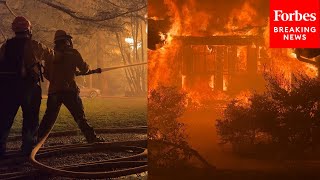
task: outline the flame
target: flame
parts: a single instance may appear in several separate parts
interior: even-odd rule
[[[250,96],[251,98],[252,92],[251,92],[247,90],[246,91],[242,91],[237,95],[235,99],[236,99],[237,103],[236,102],[236,106],[246,107],[250,107],[251,105]]]
[[[223,77],[223,91],[227,91],[228,89],[228,78],[225,74]]]
[[[199,105],[209,99],[214,100],[226,100],[230,98],[225,92],[232,89],[229,76],[225,74],[226,70],[223,70],[223,89],[219,91],[215,89],[215,74],[210,74],[203,76],[196,74],[185,76],[181,71],[180,54],[184,46],[183,42],[177,40],[176,36],[192,36],[227,35],[237,35],[244,36],[253,35],[263,37],[265,41],[263,46],[253,43],[247,46],[236,46],[236,71],[242,73],[246,73],[250,65],[248,59],[248,47],[255,49],[259,52],[257,56],[257,68],[261,76],[266,73],[280,79],[283,87],[290,88],[294,74],[305,74],[311,77],[316,77],[318,73],[318,69],[312,65],[298,61],[292,49],[269,49],[269,18],[259,18],[259,11],[255,7],[252,0],[247,0],[239,7],[233,9],[230,13],[225,24],[221,24],[223,31],[212,28],[211,23],[224,22],[214,16],[213,12],[203,9],[195,8],[200,4],[195,0],[187,0],[182,3],[177,0],[164,0],[164,3],[168,10],[167,14],[170,18],[171,28],[168,32],[159,32],[162,41],[165,41],[164,46],[154,51],[149,51],[149,89],[154,89],[159,85],[178,86],[187,91],[188,95],[192,102]],[[207,46],[191,48],[193,52],[204,53],[208,53],[205,55],[215,54],[215,46]],[[243,104],[248,105],[250,92],[248,91],[243,91],[236,96],[243,99]],[[192,77],[193,85],[188,82]],[[261,28],[262,23],[265,27]],[[159,19],[154,16],[153,19]]]
[[[155,51],[148,51],[149,64],[148,69],[148,82],[149,90],[157,88],[159,85],[170,86],[175,85],[175,80],[178,75],[179,77],[179,72],[177,71],[178,67],[176,60],[175,62],[176,55],[178,51],[180,46],[179,42],[172,42],[172,39],[168,38],[167,38],[166,42],[163,47],[158,49]]]
[[[239,60],[238,67],[239,71],[246,71],[247,67],[247,50],[245,46],[239,46],[237,49],[237,56]]]
[[[237,30],[247,27],[248,25],[252,25],[254,18],[255,17],[257,16],[257,12],[256,11],[247,0],[240,9],[234,9],[231,14],[228,22],[225,26],[226,29],[233,34],[236,34]],[[251,30],[246,33],[246,35],[250,35],[254,33],[255,32]]]
[[[209,86],[213,91],[214,88],[214,77],[212,74],[210,77]]]
[[[157,16],[151,16],[153,17],[148,17],[149,19],[156,20],[163,20],[163,18],[155,17]]]
[[[297,55],[296,54],[292,52],[292,53],[289,54],[289,57],[292,58],[297,59]]]
[[[182,75],[182,89],[185,90],[186,90],[186,76],[184,75]]]
[[[161,41],[165,41],[166,39],[166,34],[165,34],[161,32],[159,32],[160,39]]]
[[[214,101],[226,101],[230,100],[230,96],[220,91],[213,91],[206,89],[208,90],[201,90],[203,91],[195,90],[189,90],[187,96],[188,94],[189,100],[189,104],[193,105],[193,107],[200,108],[204,106],[208,103]]]

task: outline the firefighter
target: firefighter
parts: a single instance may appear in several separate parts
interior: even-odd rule
[[[39,120],[39,113],[41,101],[41,90],[40,83],[41,69],[40,64],[41,60],[47,60],[53,57],[53,52],[42,44],[32,39],[31,23],[24,17],[19,16],[15,18],[12,24],[12,29],[16,36],[6,41],[1,47],[0,52],[0,82],[1,86],[0,91],[0,156],[4,155],[6,148],[6,142],[11,128],[17,112],[20,106],[22,109],[23,116],[22,131],[22,143],[21,150],[26,156],[30,153],[37,141],[37,131]]]
[[[89,71],[89,67],[87,63],[83,60],[79,52],[75,49],[73,49],[72,41],[72,37],[62,30],[57,30],[55,34],[54,41],[55,45],[54,50],[54,57],[52,61],[45,62],[45,67],[44,74],[46,78],[50,82],[49,87],[48,93],[47,108],[44,116],[40,124],[39,131],[39,139],[43,138],[46,133],[51,129],[47,127],[52,127],[56,120],[60,109],[63,103],[71,113],[78,126],[84,135],[88,143],[101,142],[105,141],[101,138],[97,137],[92,127],[88,123],[85,116],[84,109],[79,93],[80,91],[75,81],[75,74],[77,69],[83,74]]]

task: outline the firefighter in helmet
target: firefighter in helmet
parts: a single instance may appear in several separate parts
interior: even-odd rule
[[[81,99],[79,95],[79,89],[75,81],[75,74],[77,71],[77,69],[83,74],[89,71],[89,67],[87,63],[83,60],[79,52],[75,49],[73,49],[72,41],[72,37],[62,30],[57,30],[55,34],[54,41],[55,45],[54,50],[54,57],[52,61],[46,61],[45,64],[44,76],[50,81],[48,93],[47,108],[44,116],[40,124],[39,131],[39,139],[43,138],[46,133],[51,129],[47,127],[52,127],[56,120],[60,109],[63,103],[71,113],[78,126],[84,135],[88,143],[101,142],[104,140],[99,137],[97,137],[92,127],[88,123],[85,117],[84,108]]]
[[[41,68],[40,64],[42,59],[45,61],[53,58],[53,52],[42,44],[32,39],[31,23],[24,17],[20,16],[15,18],[12,24],[12,29],[16,35],[11,39],[7,40],[2,46],[0,50],[0,81],[1,85],[0,92],[0,156],[4,155],[6,148],[6,142],[12,125],[19,107],[21,107],[23,115],[22,132],[22,144],[21,149],[24,154],[28,155],[37,141],[37,131],[39,120],[39,113],[41,101],[41,89],[40,84]]]

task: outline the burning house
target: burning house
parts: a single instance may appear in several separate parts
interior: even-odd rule
[[[297,72],[302,72],[310,76],[315,76],[317,72],[316,68],[309,64],[300,62],[293,57],[289,49],[269,49],[268,20],[267,15],[258,11],[265,2],[259,1],[242,1],[236,2],[225,7],[225,3],[189,0],[185,2],[164,0],[163,4],[167,10],[167,15],[159,17],[151,15],[159,15],[159,12],[153,12],[152,7],[149,10],[150,17],[149,22],[149,38],[148,42],[149,52],[149,88],[155,88],[158,84],[178,86],[190,92],[200,92],[205,94],[218,92],[222,92],[227,95],[234,95],[246,90],[263,90],[265,86],[264,74],[271,74],[283,78],[286,86],[291,83],[293,75]],[[216,17],[212,14],[219,14]],[[224,8],[223,12],[220,8]]]
[[[235,35],[233,36],[213,36],[205,37],[187,36],[178,38],[181,42],[183,44],[179,54],[177,60],[182,62],[181,70],[182,76],[182,88],[187,89],[197,87],[199,81],[209,82],[207,88],[209,88],[213,91],[224,91],[230,93],[236,92],[239,90],[247,88],[262,88],[259,86],[263,85],[261,76],[262,74],[262,68],[259,66],[265,62],[267,57],[265,52],[263,36],[245,36]]]
[[[244,89],[260,89],[264,87],[263,76],[263,64],[267,63],[268,55],[266,51],[264,38],[262,33],[255,35],[226,35],[204,36],[183,36],[163,37],[164,35],[160,34],[160,31],[155,31],[154,37],[149,38],[149,48],[152,49],[161,48],[167,44],[166,39],[171,37],[173,42],[168,43],[179,44],[175,54],[173,55],[177,64],[178,76],[173,78],[182,79],[176,85],[184,89],[194,89],[200,86],[202,88],[209,89],[212,91],[223,91],[231,95]],[[156,21],[158,20],[150,20],[153,27],[159,27],[159,25],[164,24],[162,20]]]

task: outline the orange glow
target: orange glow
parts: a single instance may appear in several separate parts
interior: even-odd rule
[[[185,90],[186,90],[186,76],[184,75],[182,75],[182,89]]]
[[[236,100],[236,106],[250,109],[253,92],[261,93],[266,90],[266,82],[265,77],[273,77],[279,82],[281,86],[288,90],[293,86],[295,75],[301,74],[316,78],[318,71],[316,67],[298,60],[291,49],[269,49],[269,2],[261,0],[235,0],[231,1],[193,0],[163,0],[166,11],[160,11],[155,12],[154,8],[159,7],[157,2],[152,0],[149,4],[153,3],[153,15],[169,21],[164,28],[157,27],[164,45],[148,52],[149,57],[148,80],[149,91],[153,90],[162,85],[167,86],[174,86],[180,88],[187,93],[187,111],[177,120],[185,125],[183,132],[187,137],[187,142],[197,151],[217,167],[242,167],[244,157],[239,161],[238,157],[229,154],[233,145],[221,146],[217,131],[216,119],[221,119],[227,104],[232,100]],[[255,163],[249,164],[250,168],[255,168]],[[156,25],[161,26],[163,20]]]
[[[223,52],[223,57],[217,57],[217,53],[216,46],[212,46],[206,45],[207,52],[202,51],[200,47],[187,50],[190,54],[186,55],[180,55],[186,45],[175,37],[187,37],[191,36],[199,37],[211,35],[234,35],[243,37],[248,36],[264,37],[264,45],[254,43],[247,45],[242,45],[236,46],[236,59],[235,72],[242,74],[257,71],[259,76],[263,76],[265,73],[280,79],[284,87],[290,88],[293,74],[305,74],[311,77],[317,77],[317,68],[311,65],[298,61],[295,54],[289,49],[269,49],[269,24],[267,18],[258,18],[259,13],[253,5],[251,1],[247,1],[237,8],[234,8],[230,13],[224,26],[225,32],[215,30],[210,26],[211,21],[215,18],[210,11],[196,9],[197,0],[187,0],[182,5],[177,2],[179,1],[163,0],[168,11],[167,14],[170,18],[171,28],[168,32],[159,32],[162,41],[165,41],[164,46],[154,51],[149,51],[149,89],[154,89],[159,85],[177,86],[189,92],[189,98],[199,104],[209,99],[214,100],[222,99],[227,100],[229,96],[227,94],[229,90],[232,90],[230,79],[228,75],[230,64],[226,65],[229,57],[225,54],[230,51]],[[183,66],[181,60],[186,62],[195,61],[192,63],[200,63],[200,58],[208,58],[205,63],[214,61],[214,68],[217,68],[217,60],[223,58],[222,62],[222,70],[214,69],[212,73],[205,75],[195,72],[188,75],[183,74],[181,67]],[[258,52],[255,59],[247,59],[254,57],[248,55],[255,50]],[[220,90],[215,90],[219,88],[214,82],[220,79],[222,83]],[[256,75],[240,77],[248,83],[252,80],[245,79]],[[208,67],[208,65],[197,64],[192,67]],[[261,55],[261,49],[265,49],[267,57]],[[241,97],[242,92],[248,90],[245,88],[239,92]],[[215,74],[218,70],[221,74],[217,76]],[[236,86],[242,87],[242,84],[236,84]],[[190,55],[193,54],[204,54],[203,56],[199,55]],[[255,71],[254,66],[259,66]],[[152,17],[156,20],[161,18]],[[257,60],[255,64],[250,63]],[[260,27],[262,23],[265,27]],[[251,47],[251,51],[247,50]],[[190,60],[187,58],[194,58]]]
[[[148,82],[149,90],[154,89],[160,85],[166,85],[168,86],[174,84],[174,77],[178,74],[177,69],[174,68],[178,66],[174,60],[176,56],[178,49],[181,45],[177,42],[175,42],[167,41],[163,47],[155,51],[148,51],[149,64],[148,71],[148,78],[149,78]]]
[[[214,87],[214,76],[212,76],[214,75],[210,76],[209,86],[213,91]]]
[[[237,106],[246,107],[250,107],[251,105],[251,101],[249,99],[252,94],[250,91],[243,91],[237,95],[235,99],[237,100],[237,104],[236,104]]]
[[[227,91],[228,89],[228,77],[227,76],[223,76],[223,91]]]
[[[163,19],[155,16],[151,17],[147,17],[150,19],[155,20],[161,20]]]
[[[165,41],[166,39],[166,35],[163,33],[161,32],[159,33],[161,41]]]
[[[239,62],[238,67],[239,71],[246,71],[247,69],[247,60],[246,62],[247,56],[247,50],[245,46],[239,46],[237,49],[237,57],[239,58]]]
[[[236,31],[243,28],[249,24],[253,24],[252,23],[254,19],[253,18],[257,16],[257,13],[255,9],[250,5],[248,1],[244,3],[240,9],[234,9],[229,17],[228,23],[225,26],[225,27],[230,33],[235,34],[241,34],[241,32],[236,33],[238,32]],[[241,35],[250,35],[254,34],[254,30],[250,30],[246,32],[244,32],[246,33]]]

